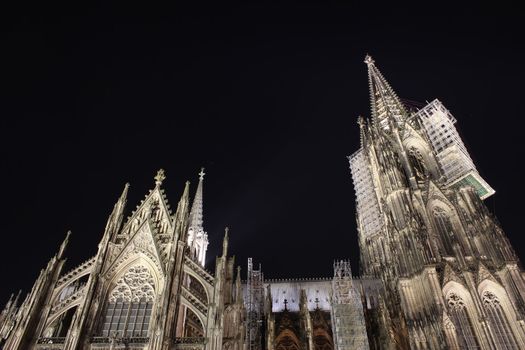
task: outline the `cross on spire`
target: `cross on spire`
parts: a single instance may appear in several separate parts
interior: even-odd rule
[[[204,171],[204,167],[202,167],[200,173],[197,175],[199,175],[199,179],[202,180],[203,180],[205,174]]]
[[[158,186],[160,186],[165,179],[166,177],[164,169],[160,168],[162,169],[159,169],[155,177],[154,176],[155,182],[155,184]]]
[[[365,58],[364,62],[368,65],[374,64],[375,62],[370,55],[367,54]]]
[[[283,300],[285,311],[289,310],[287,308],[288,301],[287,300],[287,299],[284,299],[284,302]]]
[[[319,299],[316,297],[314,301],[316,305],[316,309],[319,309]]]

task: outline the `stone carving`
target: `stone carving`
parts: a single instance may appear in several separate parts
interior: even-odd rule
[[[132,267],[117,281],[116,285],[110,294],[109,301],[113,303],[117,302],[119,300],[131,302],[148,301],[153,301],[155,297],[155,293],[153,277],[147,268],[138,264],[137,266]]]

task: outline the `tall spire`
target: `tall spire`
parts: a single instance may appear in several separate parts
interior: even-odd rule
[[[108,220],[107,227],[110,237],[114,237],[118,232],[122,223],[124,212],[126,205],[127,201],[127,197],[130,185],[129,183],[126,183],[122,192],[118,200],[115,204],[112,212]]]
[[[62,259],[64,253],[67,246],[69,242],[69,238],[71,234],[71,231],[67,231],[67,232],[66,236],[59,249],[57,256],[58,259]]]
[[[201,168],[199,175],[199,181],[194,199],[192,205],[190,213],[190,227],[193,227],[195,230],[203,227],[203,179],[205,174],[204,172],[204,168]]]
[[[376,66],[374,61],[370,55],[367,55],[364,61],[367,65],[370,91],[372,119],[374,123],[378,123],[382,128],[389,128],[389,119],[392,118],[399,123],[406,119],[407,113],[405,108],[396,94]]]
[[[205,264],[206,253],[208,244],[208,237],[203,227],[203,188],[204,168],[201,168],[199,175],[199,181],[194,199],[192,205],[189,218],[189,222],[187,238],[187,244],[189,245],[191,254],[204,266]]]

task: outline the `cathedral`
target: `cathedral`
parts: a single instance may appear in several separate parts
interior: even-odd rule
[[[456,120],[440,101],[435,100],[418,109],[405,105],[384,78],[371,57],[366,56],[372,110],[370,118],[359,118],[360,148],[348,158],[355,191],[360,262],[359,278],[352,272],[349,260],[334,261],[332,275],[319,279],[296,279],[274,280],[265,278],[261,266],[248,259],[245,280],[228,249],[228,228],[224,233],[221,256],[217,257],[213,271],[204,268],[209,239],[204,228],[203,203],[204,170],[200,172],[197,188],[192,192],[187,182],[173,212],[163,189],[164,171],[159,169],[151,190],[133,212],[126,211],[129,184],[125,185],[108,219],[96,254],[69,271],[63,270],[70,233],[41,272],[27,295],[13,295],[0,313],[0,348],[7,350],[108,350],[112,349],[185,350],[351,350],[378,349],[525,349],[525,275],[515,252],[497,220],[482,202],[495,192],[480,175],[455,127]]]

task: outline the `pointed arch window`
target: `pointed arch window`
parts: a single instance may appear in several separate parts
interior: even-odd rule
[[[449,214],[442,208],[437,207],[433,209],[432,214],[439,238],[441,242],[442,247],[444,255],[453,255],[452,242],[453,242],[454,234],[453,224],[452,223]]]
[[[423,156],[421,152],[417,148],[411,147],[408,152],[409,158],[410,163],[415,173],[417,179],[422,180],[424,180],[428,173],[427,167]]]
[[[299,341],[296,335],[289,329],[284,329],[279,335],[276,339],[275,343],[276,343],[275,349],[278,350],[300,350]]]
[[[495,294],[489,291],[484,291],[482,298],[484,307],[490,324],[492,329],[495,340],[501,349],[510,350],[519,349],[509,323],[501,305],[500,301]]]
[[[464,301],[461,297],[454,293],[450,293],[447,299],[447,302],[452,321],[455,325],[458,339],[461,345],[461,349],[480,349],[480,347],[476,337],[472,323],[467,311]]]
[[[148,336],[148,330],[155,297],[154,283],[152,275],[146,267],[142,266],[133,266],[117,282],[110,294],[104,312],[104,317],[101,328],[101,335],[107,337],[111,336],[124,337],[144,337]]]

